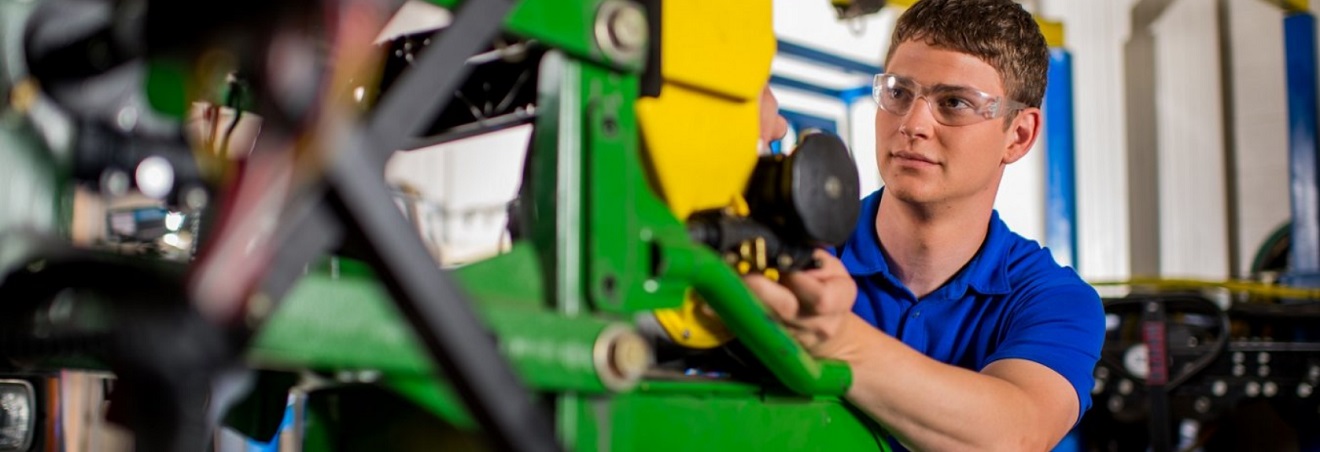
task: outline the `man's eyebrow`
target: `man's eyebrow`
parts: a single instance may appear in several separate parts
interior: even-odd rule
[[[967,90],[984,93],[985,92],[972,86],[942,83],[928,86],[931,92],[939,92],[943,93],[948,92],[953,92]],[[894,73],[889,73],[892,75],[903,81],[920,85],[915,79],[906,75]],[[921,85],[925,87],[929,85]]]
[[[930,88],[932,92],[947,92],[967,90],[978,92],[982,92],[981,90],[968,86],[964,85],[946,84],[942,83],[934,85]]]

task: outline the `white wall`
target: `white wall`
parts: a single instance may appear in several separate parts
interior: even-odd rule
[[[1181,0],[1173,3],[1152,26],[1156,42],[1156,99],[1158,122],[1158,159],[1160,271],[1163,275],[1223,278],[1228,276],[1226,194],[1219,45],[1215,2],[1202,0]]]
[[[837,21],[828,1],[774,0],[773,10],[775,34],[780,38],[856,60],[878,65],[882,62],[884,50],[888,48],[888,41],[897,12],[895,8],[886,8],[877,14],[862,18],[859,22],[847,23]]]
[[[1235,164],[1237,173],[1239,274],[1245,275],[1257,249],[1273,231],[1290,218],[1288,167],[1288,121],[1283,33],[1283,13],[1279,8],[1258,0],[1232,0],[1231,4],[1232,59],[1234,87],[1235,133]]]
[[[1095,280],[1123,279],[1129,275],[1127,188],[1127,150],[1124,96],[1123,50],[1130,28],[1129,10],[1130,0],[1106,1],[1044,0],[1041,6],[1041,16],[1064,22],[1065,44],[1072,56],[1074,91],[1074,117],[1076,184],[1076,223],[1077,245],[1075,266],[1084,278]]]
[[[1155,36],[1159,187],[1158,219],[1160,275],[1229,278],[1229,232],[1236,228],[1239,273],[1243,272],[1266,235],[1288,218],[1286,102],[1281,10],[1261,0],[1231,0],[1229,13],[1235,159],[1237,221],[1230,225],[1228,206],[1229,182],[1225,177],[1223,106],[1216,0],[1180,0],[1172,2],[1151,29]],[[1074,59],[1078,217],[1078,269],[1089,279],[1119,279],[1129,276],[1131,251],[1129,237],[1127,160],[1124,47],[1130,36],[1132,0],[1109,2],[1080,2],[1072,0],[1044,0],[1041,9],[1043,16],[1064,22],[1067,45]]]
[[[889,35],[898,13],[891,8],[853,22],[838,22],[828,2],[805,2],[798,0],[774,0],[774,28],[776,35],[780,39],[876,66],[881,66]],[[845,105],[837,99],[787,88],[773,87],[782,109],[793,110],[835,120],[839,127],[838,133],[848,144],[858,165],[861,195],[865,196],[878,189],[881,183],[874,155],[874,103],[867,98],[859,99],[851,105]],[[831,68],[826,68],[796,59],[777,56],[772,62],[772,73],[818,84],[829,88],[846,89],[869,85],[871,79],[869,75],[847,73]]]
[[[1006,167],[995,202],[995,208],[1009,228],[1023,237],[1034,240],[1045,246],[1045,204],[1046,194],[1045,178],[1046,174],[1044,136],[1022,159]]]
[[[876,191],[882,184],[876,159],[875,146],[874,122],[878,107],[874,102],[868,99],[863,99],[853,104],[850,113],[854,126],[849,136],[854,158],[858,166],[861,191],[864,195]]]

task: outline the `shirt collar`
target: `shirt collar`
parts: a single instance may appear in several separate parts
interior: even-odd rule
[[[935,292],[945,298],[960,298],[969,290],[986,295],[1000,295],[1010,293],[1011,287],[1007,273],[1007,261],[1014,235],[1000,218],[997,211],[992,211],[986,239],[972,260],[947,283]],[[880,274],[894,282],[898,279],[891,273],[876,231],[875,223],[883,191],[883,187],[862,200],[861,214],[852,234],[836,253],[853,277],[868,277]]]

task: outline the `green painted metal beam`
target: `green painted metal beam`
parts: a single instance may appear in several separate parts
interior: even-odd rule
[[[583,451],[598,450],[730,450],[783,451],[817,450],[824,451],[889,451],[883,430],[838,398],[785,397],[772,395],[738,396],[692,393],[684,394],[637,392],[608,399],[589,400],[581,404],[583,411],[575,449]]]
[[[388,376],[410,377],[435,375],[415,336],[387,298],[388,294],[360,263],[340,259],[338,275],[320,271],[307,275],[293,289],[259,333],[249,351],[248,358],[254,365],[276,369],[291,368],[373,370]],[[590,317],[572,318],[558,315],[548,309],[528,306],[525,299],[496,295],[476,305],[487,325],[498,338],[502,352],[530,387],[544,391],[572,390],[591,393],[607,391],[592,359],[598,338],[617,323],[601,318]],[[526,290],[517,281],[501,278],[501,287],[510,287],[513,294]]]

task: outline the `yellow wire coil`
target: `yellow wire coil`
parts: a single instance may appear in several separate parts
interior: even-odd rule
[[[1320,300],[1320,289],[1291,287],[1255,281],[1239,280],[1203,280],[1187,278],[1135,278],[1123,281],[1094,281],[1089,283],[1094,286],[1121,286],[1150,287],[1160,289],[1188,289],[1219,288],[1228,290],[1232,292],[1270,297],[1299,299]]]

